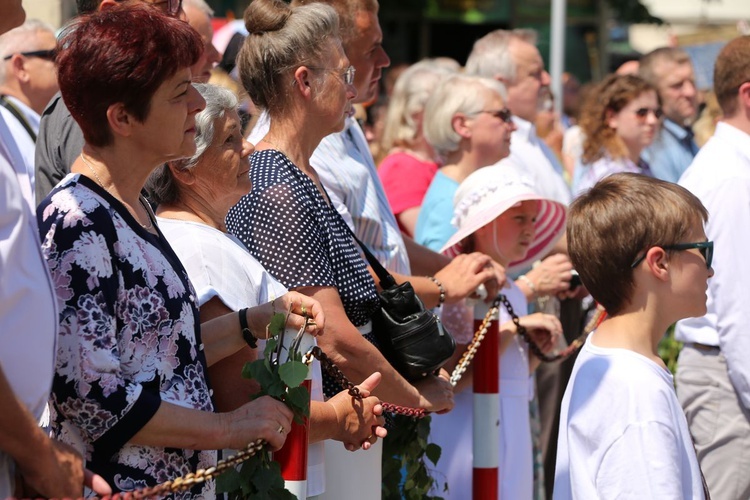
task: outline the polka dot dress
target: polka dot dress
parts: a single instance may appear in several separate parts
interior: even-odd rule
[[[238,202],[228,213],[226,223],[228,230],[244,243],[252,255],[280,282],[289,289],[318,286],[329,286],[337,288],[348,318],[356,326],[364,326],[379,308],[379,301],[374,282],[342,218],[335,209],[327,204],[311,179],[294,165],[283,153],[275,150],[264,150],[253,153],[250,158],[252,191]],[[324,390],[328,396],[334,388],[324,377]]]

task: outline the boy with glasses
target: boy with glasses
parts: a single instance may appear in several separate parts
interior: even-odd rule
[[[608,317],[590,336],[578,356],[562,402],[554,492],[554,499],[591,498],[607,499],[680,498],[703,499],[708,497],[685,417],[675,393],[673,377],[659,356],[657,346],[667,328],[679,319],[705,315],[707,282],[712,275],[713,242],[707,241],[703,227],[709,214],[696,197],[678,185],[637,174],[622,173],[605,177],[570,206],[567,233],[570,257],[584,284],[592,295],[607,311]]]

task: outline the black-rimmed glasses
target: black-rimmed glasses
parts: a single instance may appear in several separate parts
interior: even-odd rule
[[[47,50],[43,50],[20,52],[14,53],[3,57],[4,62],[10,59],[15,55],[18,54],[25,57],[36,57],[50,61],[54,61],[56,54],[56,49],[49,49]]]
[[[478,112],[481,113],[490,114],[497,118],[498,118],[507,124],[512,124],[513,122],[512,118],[513,116],[512,112],[508,108],[504,108],[499,110],[482,110]]]
[[[666,250],[683,251],[693,249],[698,249],[706,262],[707,269],[711,268],[713,257],[713,251],[714,245],[713,241],[703,241],[705,242],[687,243],[681,243],[677,244],[660,246],[662,249]],[[643,255],[635,260],[631,266],[631,268],[635,268],[639,264],[645,259],[646,254]]]

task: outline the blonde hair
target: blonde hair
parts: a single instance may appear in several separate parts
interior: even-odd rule
[[[384,125],[384,133],[381,146],[384,151],[388,151],[394,147],[411,147],[413,143],[418,137],[421,131],[415,118],[417,114],[424,112],[427,101],[431,93],[443,78],[456,73],[430,59],[426,59],[411,66],[402,73],[396,81],[388,107]]]
[[[507,93],[504,85],[497,80],[475,76],[457,75],[448,77],[439,84],[426,103],[423,122],[423,132],[426,139],[438,155],[444,158],[450,153],[457,150],[461,141],[461,136],[453,129],[452,119],[458,113],[469,115],[477,114],[486,106],[485,90],[493,91],[505,101],[507,100]]]

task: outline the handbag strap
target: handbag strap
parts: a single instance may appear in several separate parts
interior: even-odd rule
[[[328,199],[331,206],[337,214],[344,226],[358,245],[359,245],[365,255],[366,259],[378,277],[381,288],[386,289],[397,285],[397,283],[393,276],[389,273],[369,250],[366,245],[360,241],[335,207],[325,188],[321,185],[322,189]]]

